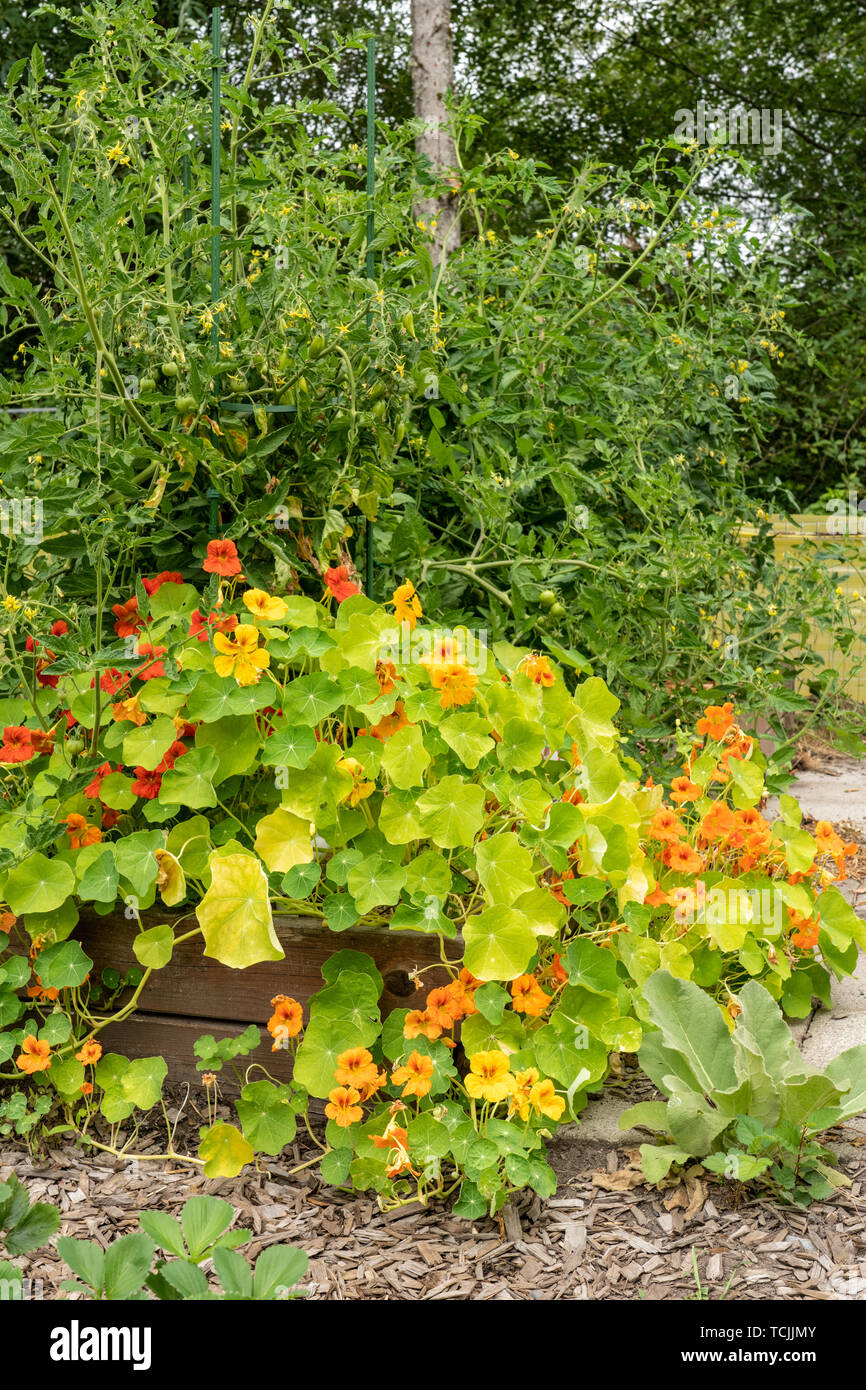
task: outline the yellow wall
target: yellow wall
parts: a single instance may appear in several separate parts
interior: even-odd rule
[[[783,565],[786,555],[802,543],[832,546],[837,553],[829,567],[838,585],[850,601],[854,602],[856,594],[866,600],[866,512],[852,513],[849,505],[840,501],[836,510],[825,513],[772,517],[776,561]],[[813,628],[813,649],[846,678],[845,691],[850,697],[866,703],[866,666],[859,663],[866,661],[866,601],[853,604],[858,617],[856,627],[858,636],[847,654],[840,651],[826,631]],[[743,527],[743,538],[757,535],[756,527]]]

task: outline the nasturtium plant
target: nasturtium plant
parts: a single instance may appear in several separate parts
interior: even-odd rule
[[[828,824],[807,832],[790,797],[772,825],[759,811],[765,763],[756,741],[738,727],[731,704],[707,709],[667,795],[623,751],[615,698],[597,676],[571,685],[550,658],[509,644],[471,644],[467,631],[426,627],[421,596],[407,580],[384,606],[365,596],[344,566],[324,571],[322,600],[263,589],[244,578],[235,543],[217,537],[197,559],[209,579],[166,571],[104,598],[96,619],[47,638],[41,610],[11,611],[9,642],[25,651],[2,699],[0,886],[5,951],[0,959],[0,1073],[38,1100],[55,1098],[73,1129],[90,1135],[97,1115],[113,1127],[160,1102],[165,1061],[105,1053],[100,1034],[135,1007],[180,940],[201,938],[202,954],[234,970],[283,958],[278,915],[304,913],[336,937],[321,986],[306,1006],[278,994],[267,1025],[274,1047],[293,1054],[290,1084],[243,1064],[260,1040],[255,1026],[236,1039],[200,1038],[195,1054],[209,1088],[224,1065],[236,1066],[242,1084],[235,1122],[211,1115],[197,1156],[207,1177],[233,1176],[258,1155],[274,1156],[292,1143],[311,1100],[326,1106],[323,1172],[330,1181],[375,1189],[384,1205],[458,1191],[462,1214],[495,1211],[517,1187],[548,1194],[556,1184],[544,1147],[559,1124],[573,1122],[606,1075],[611,1052],[637,1053],[654,1034],[647,982],[661,971],[690,982],[727,1038],[744,984],[757,980],[795,1018],[828,993],[830,977],[850,972],[865,930],[835,886],[850,850]],[[352,926],[438,936],[443,964],[414,1007],[382,1014],[383,978],[367,953],[340,949],[339,934]],[[121,905],[140,968],[127,995],[118,971],[95,979],[75,926]],[[121,995],[114,1009],[99,992],[109,987]]]

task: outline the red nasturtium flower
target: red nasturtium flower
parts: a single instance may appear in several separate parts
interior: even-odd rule
[[[22,1051],[16,1060],[17,1067],[26,1074],[31,1074],[49,1069],[51,1065],[50,1046],[48,1042],[38,1040],[33,1034],[24,1038],[21,1045]]]
[[[158,658],[164,655],[168,649],[163,646],[154,646],[148,642],[139,642],[137,648],[139,656],[155,658],[154,660],[135,672],[138,679],[144,681],[164,677],[166,673],[162,662]]]
[[[35,756],[36,751],[33,745],[32,736],[33,731],[23,726],[8,726],[3,729],[2,747],[0,747],[0,763],[9,764],[28,761]]]
[[[130,636],[139,632],[144,624],[138,613],[138,598],[134,595],[123,604],[116,604],[111,607],[116,619],[114,627],[116,635],[123,638]]]
[[[135,776],[131,789],[134,794],[148,800],[155,799],[159,793],[163,774],[156,770],[148,770],[141,766],[137,766],[134,770]]]
[[[231,577],[241,574],[241,564],[239,560],[235,543],[227,539],[216,539],[208,542],[207,549],[207,554],[202,566],[205,572],[218,574],[223,577]]]
[[[191,615],[188,635],[196,637],[199,642],[207,641],[212,632],[216,631],[224,633],[233,631],[238,625],[239,619],[234,614],[222,617],[216,612],[211,612],[206,622],[197,608]]]
[[[340,603],[351,596],[360,593],[360,587],[349,579],[348,568],[344,565],[326,568],[323,576],[325,584],[331,595]]]
[[[183,576],[178,572],[173,572],[163,571],[156,575],[153,579],[143,578],[142,581],[143,586],[148,596],[153,596],[165,583],[184,584]]]
[[[68,626],[66,622],[62,620],[56,620],[51,626],[50,633],[54,636],[60,636],[68,634]]]
[[[113,771],[109,762],[104,762],[97,768],[92,780],[84,790],[84,796],[89,799],[97,799],[100,794],[101,782]]]

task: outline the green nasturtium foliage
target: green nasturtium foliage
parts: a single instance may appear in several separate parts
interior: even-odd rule
[[[607,1074],[611,1052],[653,1054],[659,978],[685,981],[701,1004],[702,1031],[719,1039],[702,1086],[728,1092],[736,1081],[725,1051],[742,987],[773,997],[795,1018],[853,965],[865,930],[834,885],[849,850],[829,826],[807,833],[790,797],[772,825],[759,812],[765,760],[727,707],[708,710],[699,737],[681,736],[686,771],[671,782],[673,805],[623,752],[615,698],[597,676],[570,686],[552,660],[507,644],[470,648],[464,632],[434,633],[422,621],[399,627],[403,599],[380,606],[359,592],[313,602],[248,587],[231,541],[213,541],[204,562],[225,568],[203,587],[166,573],[135,587],[136,644],[148,651],[128,655],[129,594],[111,604],[115,633],[88,663],[82,626],[55,636],[57,682],[33,693],[15,686],[0,700],[6,801],[0,816],[0,1075],[22,1081],[22,1102],[0,1114],[4,1127],[26,1134],[55,1100],[83,1135],[99,1120],[115,1126],[159,1103],[167,1068],[160,1057],[128,1059],[101,1050],[102,1027],[134,1006],[153,974],[172,963],[180,939],[200,939],[203,955],[236,971],[285,956],[274,916],[300,912],[336,935],[321,987],[305,1006],[279,995],[267,1024],[274,1048],[292,1053],[291,1083],[246,1062],[261,1044],[256,1026],[235,1039],[200,1038],[196,1063],[211,1085],[224,1066],[235,1067],[242,1085],[234,1124],[211,1115],[198,1153],[207,1177],[233,1176],[258,1155],[274,1156],[292,1142],[310,1101],[324,1102],[328,1119],[322,1172],[333,1183],[373,1189],[385,1205],[454,1191],[464,1216],[496,1210],[517,1187],[548,1195],[556,1183],[544,1147],[559,1124],[573,1121]],[[438,937],[444,965],[413,1007],[382,1013],[383,978],[368,953],[339,949],[339,934],[355,926]],[[78,917],[121,908],[139,968],[126,977],[107,969],[99,979],[75,935]],[[193,615],[208,612],[214,619],[204,634]],[[695,1027],[686,1020],[679,1041],[684,1049]]]

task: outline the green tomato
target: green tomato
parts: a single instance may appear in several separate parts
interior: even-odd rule
[[[316,334],[310,341],[308,348],[308,358],[317,358],[324,350],[326,345],[324,337],[320,334]]]
[[[556,602],[557,598],[555,591],[551,589],[545,589],[540,593],[538,601],[540,606],[545,609],[551,609]]]
[[[83,750],[84,746],[84,741],[78,736],[73,738],[67,738],[64,742],[64,747],[70,755],[75,756]]]
[[[179,377],[179,366],[177,362],[172,360],[167,360],[162,365],[161,369],[164,375],[173,378]]]
[[[560,619],[565,616],[567,611],[565,607],[562,603],[557,601],[551,606],[550,611],[551,616],[556,619]]]
[[[195,410],[196,404],[195,398],[190,395],[186,394],[177,396],[175,402],[175,407],[178,412],[182,414],[188,414]]]
[[[149,376],[141,377],[140,386],[140,390],[143,392],[150,392],[155,390],[157,385],[155,378]]]

